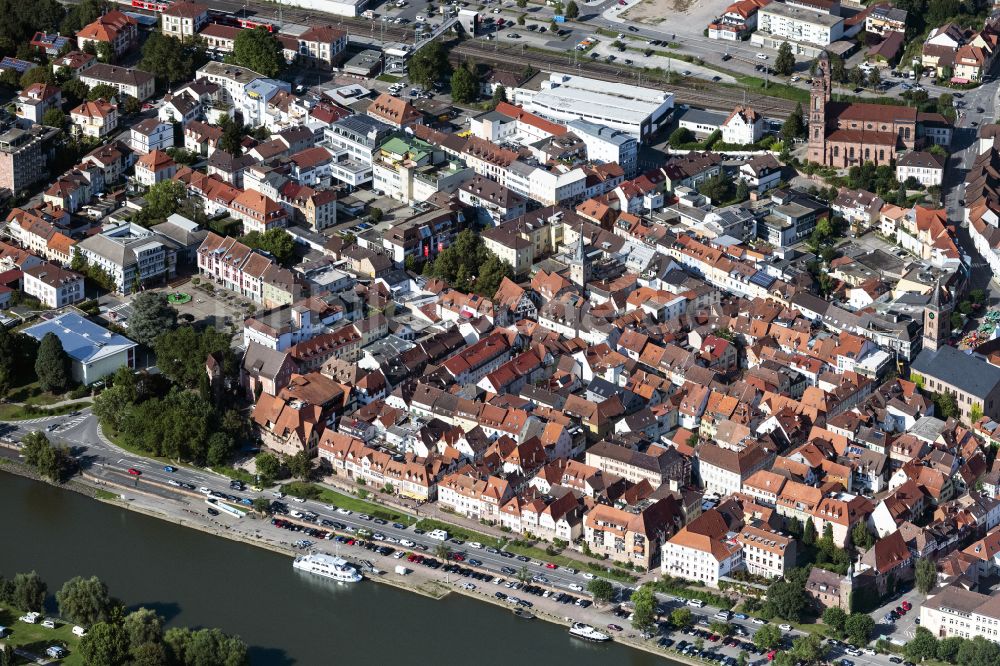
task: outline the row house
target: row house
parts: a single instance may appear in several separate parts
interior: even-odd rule
[[[319,439],[318,454],[321,464],[338,473],[344,474],[348,479],[369,484],[377,488],[391,487],[394,494],[420,502],[434,501],[437,497],[438,472],[442,469],[443,461],[427,458],[421,459],[409,453],[401,459],[387,452],[368,447],[363,441],[327,428]]]
[[[646,500],[637,505],[620,508],[598,504],[589,511],[584,520],[584,539],[591,552],[599,556],[606,556],[611,561],[630,564],[644,571],[659,565],[661,561],[661,551],[668,539],[681,527],[682,521],[680,509],[672,497],[654,501]],[[668,554],[663,552],[662,562],[667,563]]]
[[[438,505],[455,513],[474,520],[499,521],[502,507],[515,496],[512,485],[505,479],[493,476],[482,479],[469,475],[461,470],[445,476],[438,485]]]

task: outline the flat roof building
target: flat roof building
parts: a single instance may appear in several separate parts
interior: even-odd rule
[[[553,121],[563,123],[582,119],[628,133],[642,142],[646,141],[667,122],[674,108],[674,97],[672,93],[654,89],[558,73],[552,73],[537,92],[519,88],[516,95],[517,102],[523,102],[524,109]]]
[[[24,333],[40,341],[49,333],[53,333],[59,338],[64,350],[71,360],[71,372],[74,380],[86,385],[90,385],[124,366],[134,369],[136,343],[125,337],[114,333],[94,323],[75,312],[67,312],[54,318],[40,322],[23,330]]]

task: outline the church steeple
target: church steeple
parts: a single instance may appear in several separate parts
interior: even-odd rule
[[[934,287],[924,311],[923,326],[923,346],[930,350],[935,350],[944,344],[951,329],[951,316],[953,309],[952,300],[947,288],[941,286],[940,279],[935,279]]]
[[[808,116],[808,160],[820,164],[826,164],[826,106],[831,96],[831,87],[830,66],[828,56],[824,50],[818,57],[816,71],[812,83]]]
[[[570,281],[583,289],[590,278],[591,268],[589,259],[585,250],[585,240],[583,236],[583,229],[581,228],[578,238],[577,243],[570,261]]]

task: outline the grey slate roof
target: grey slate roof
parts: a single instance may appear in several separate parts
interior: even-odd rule
[[[950,346],[944,346],[935,351],[923,349],[912,364],[912,370],[919,374],[935,378],[975,397],[986,398],[1000,383],[1000,368],[989,363],[980,356],[964,353]]]

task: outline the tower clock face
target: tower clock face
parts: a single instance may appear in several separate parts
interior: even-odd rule
[[[930,313],[928,313],[928,317],[933,320],[935,318],[935,314],[932,312]]]

